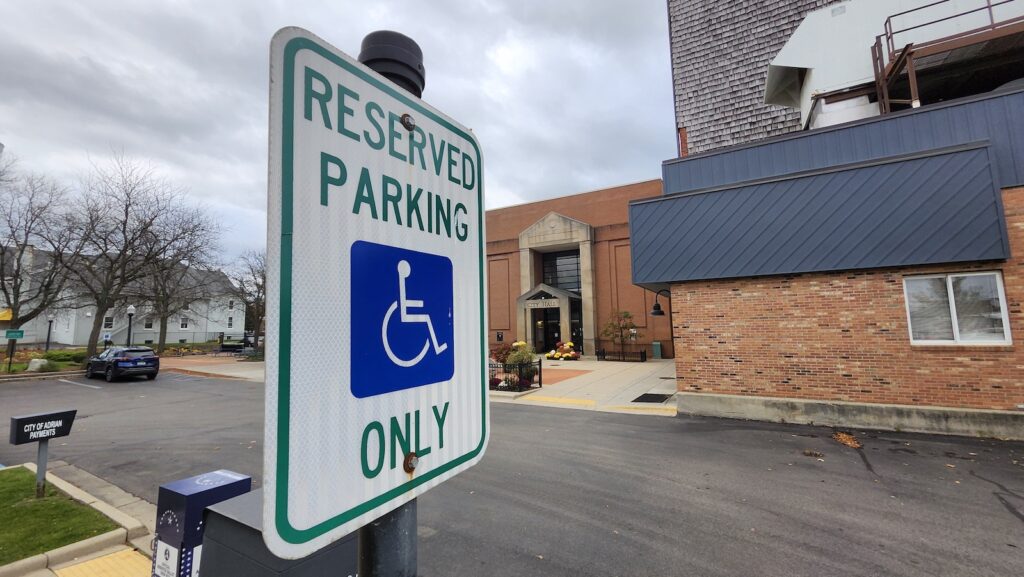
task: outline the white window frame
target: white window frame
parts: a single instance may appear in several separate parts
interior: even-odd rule
[[[144,323],[143,328],[146,330],[152,330],[154,326],[154,322],[153,318],[149,317],[144,319]]]
[[[985,271],[924,275],[911,275],[903,277],[903,292],[909,337],[912,345],[919,346],[1003,346],[1012,345],[1012,338],[1006,296],[1001,271]],[[982,276],[994,275],[996,279],[997,290],[1000,303],[1003,331],[1003,339],[999,340],[980,341],[976,340],[964,341],[960,340],[954,293],[952,283],[954,277]],[[907,280],[945,279],[954,340],[919,340],[914,338],[907,289]]]
[[[233,328],[233,320],[234,320],[232,316],[228,316],[227,319],[227,328]]]
[[[105,316],[103,320],[103,329],[114,329],[114,316]],[[109,319],[109,324],[108,322]]]
[[[234,300],[229,300],[228,303],[228,310],[234,310]]]
[[[182,316],[180,320],[180,324],[179,325],[181,330],[186,330],[189,328],[189,324],[191,320],[190,318],[186,316]]]

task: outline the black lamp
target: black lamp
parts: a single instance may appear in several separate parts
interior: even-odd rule
[[[649,314],[652,316],[665,316],[665,312],[663,311],[661,306],[658,300],[658,296],[662,293],[666,293],[670,299],[671,295],[667,289],[661,289],[656,292],[655,301],[653,305],[652,309]]]

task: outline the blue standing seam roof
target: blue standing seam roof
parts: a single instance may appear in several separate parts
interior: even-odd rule
[[[663,162],[664,194],[684,192],[853,163],[874,160],[972,142],[987,141],[991,143],[997,186],[1024,184],[1024,89],[981,95],[825,128],[798,132]]]
[[[1010,255],[1003,211],[990,148],[984,142],[796,174],[704,191],[634,202],[630,206],[633,283],[652,286],[673,282],[796,273],[1004,259]]]

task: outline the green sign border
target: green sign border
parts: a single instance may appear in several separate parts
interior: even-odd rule
[[[5,338],[10,340],[11,339],[17,340],[18,339],[24,338],[24,329],[6,329],[5,334]]]
[[[486,381],[486,367],[481,367],[481,439],[477,447],[464,455],[407,482],[371,500],[307,529],[298,529],[292,526],[288,518],[288,490],[289,460],[291,337],[293,196],[294,73],[296,55],[303,50],[310,50],[392,97],[472,143],[477,157],[478,201],[479,282],[480,296],[484,295],[483,180],[481,154],[475,138],[421,105],[419,101],[360,69],[309,38],[297,37],[288,41],[284,48],[283,103],[282,165],[281,256],[279,307],[280,311],[277,424],[277,444],[275,525],[281,538],[292,545],[310,541],[355,518],[472,459],[482,451],[487,434],[486,411],[487,398]],[[486,335],[481,331],[481,359],[487,358]],[[481,328],[484,323],[484,304],[481,298],[480,309]]]

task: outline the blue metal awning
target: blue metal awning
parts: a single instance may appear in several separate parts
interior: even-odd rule
[[[630,206],[633,282],[650,288],[683,281],[1005,259],[1010,255],[1001,199],[988,144],[981,142],[820,169],[634,202]]]

